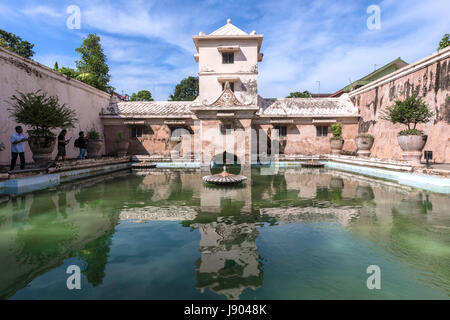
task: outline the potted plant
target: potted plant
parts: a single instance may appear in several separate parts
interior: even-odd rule
[[[330,142],[332,154],[336,155],[340,155],[343,147],[344,141],[342,138],[342,122],[338,122],[333,124],[330,127],[331,132],[333,136],[330,138]]]
[[[400,131],[397,138],[400,146],[403,151],[403,158],[410,161],[413,165],[420,165],[420,161],[422,156],[422,150],[426,144],[427,138],[423,131],[416,129],[417,124],[422,123],[426,123],[431,120],[434,114],[428,108],[427,104],[422,99],[416,95],[412,95],[412,96],[402,101],[399,100],[395,101],[395,104],[387,108],[382,114],[382,119],[390,121],[394,124],[399,123],[406,125],[408,129]]]
[[[117,155],[120,157],[126,156],[128,152],[129,142],[130,141],[126,138],[125,138],[123,133],[122,132],[118,132],[118,138],[116,142],[117,144]]]
[[[103,141],[100,136],[100,134],[95,127],[93,127],[87,131],[88,144],[87,145],[87,154],[89,158],[96,158],[100,156],[100,153]]]
[[[77,123],[76,113],[64,104],[60,104],[57,96],[49,96],[41,90],[25,94],[21,92],[11,97],[11,108],[7,109],[10,113],[10,117],[14,118],[16,122],[33,128],[28,131],[29,137],[28,141],[33,157],[34,162],[39,166],[45,166],[51,160],[56,141],[56,135],[50,130],[60,128],[73,128],[76,121]]]
[[[359,133],[355,139],[355,141],[357,149],[357,155],[361,157],[369,157],[371,153],[370,150],[372,146],[374,141],[374,137],[370,134],[364,133],[360,134]]]

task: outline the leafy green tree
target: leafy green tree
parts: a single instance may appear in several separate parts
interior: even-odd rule
[[[330,130],[333,136],[331,139],[334,140],[342,140],[342,130],[343,126],[341,122],[336,122],[330,126]]]
[[[54,70],[64,74],[64,75],[68,76],[72,78],[77,78],[80,74],[79,72],[74,69],[66,67],[59,68],[58,62],[55,62],[54,68],[53,68]]]
[[[109,85],[110,77],[109,72],[109,68],[106,62],[107,60],[100,43],[100,37],[95,34],[90,34],[83,40],[83,44],[75,50],[81,54],[81,60],[76,61],[77,71],[79,73],[76,77],[77,79],[97,88],[104,91],[108,91],[112,89]]]
[[[311,93],[309,91],[305,91],[301,92],[297,91],[296,92],[292,92],[285,98],[311,98]]]
[[[194,77],[190,76],[181,81],[175,88],[174,93],[170,96],[170,100],[173,101],[192,101],[198,96],[199,90],[199,81],[198,77]]]
[[[23,39],[18,36],[0,29],[0,46],[8,49],[26,58],[31,58],[34,54],[33,50],[34,45],[27,41],[21,40]]]
[[[438,50],[444,49],[445,48],[449,46],[450,46],[450,34],[445,34],[439,44],[439,46]]]
[[[133,93],[130,99],[130,101],[154,101],[150,92],[151,91],[145,90],[140,90],[142,91],[138,91],[138,93]]]
[[[49,96],[41,90],[38,91],[25,94],[26,93],[19,92],[11,97],[10,107],[8,110],[10,113],[10,117],[14,118],[17,123],[23,124],[32,128],[33,129],[29,131],[30,135],[44,137],[55,136],[51,130],[58,128],[73,128],[75,123],[77,120],[76,113],[64,104],[60,104],[57,96]]]
[[[408,129],[400,132],[399,135],[423,135],[422,131],[416,129],[417,124],[421,123],[425,123],[431,120],[434,115],[432,111],[429,110],[427,105],[422,99],[416,95],[413,95],[403,101],[399,100],[395,101],[395,104],[389,107],[387,107],[385,111],[381,113],[381,119],[388,120],[394,124],[399,123],[406,125]]]

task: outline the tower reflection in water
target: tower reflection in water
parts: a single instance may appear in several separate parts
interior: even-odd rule
[[[118,255],[117,242],[123,241],[124,231],[118,232],[121,222],[133,230],[131,222],[176,221],[171,232],[181,232],[190,229],[199,234],[198,259],[194,256],[184,267],[192,268],[196,291],[230,299],[238,299],[250,292],[264,291],[269,279],[279,278],[278,272],[291,275],[274,259],[273,247],[285,250],[300,247],[309,255],[311,247],[302,243],[282,242],[284,235],[275,231],[292,223],[294,232],[326,225],[337,226],[354,241],[370,242],[383,252],[389,254],[399,262],[421,272],[427,284],[438,284],[446,291],[450,286],[448,239],[450,197],[445,195],[435,194],[335,171],[308,169],[285,169],[274,175],[261,175],[259,169],[240,172],[249,178],[240,188],[221,188],[206,186],[201,179],[203,173],[194,170],[125,172],[119,173],[108,180],[101,177],[73,184],[64,185],[56,189],[9,198],[0,198],[0,298],[8,298],[25,288],[34,280],[62,266],[69,258],[81,261],[84,278],[99,294],[112,292],[101,287],[115,284],[115,279],[108,276],[108,267]],[[299,254],[292,265],[304,264],[305,268],[315,264]],[[181,242],[163,244],[166,250],[178,250]],[[142,256],[150,265],[158,255],[154,252]],[[324,242],[329,246],[338,241],[322,232]],[[148,242],[138,244],[144,247],[155,246],[156,233]],[[136,236],[129,239],[129,246],[144,240]],[[315,269],[302,269],[311,277],[315,276]],[[134,270],[134,264],[125,264],[130,270]],[[356,261],[360,257],[347,252]],[[197,251],[195,238],[193,250]],[[303,239],[310,240],[308,234]],[[160,279],[163,287],[165,279]]]
[[[201,257],[195,262],[196,274],[196,286],[202,293],[206,289],[230,299],[238,299],[246,288],[250,288],[254,290],[263,286],[264,272],[263,258],[259,254],[257,246],[258,228],[264,225],[274,225],[286,223],[334,222],[346,226],[359,217],[359,210],[352,205],[373,199],[372,188],[366,183],[351,183],[346,186],[338,174],[317,175],[314,169],[303,169],[300,173],[296,170],[286,172],[282,175],[270,176],[252,175],[250,171],[243,173],[249,178],[244,185],[232,187],[219,187],[198,183],[201,177],[200,173],[169,172],[149,173],[141,172],[136,174],[144,176],[140,187],[146,190],[155,190],[151,200],[170,199],[165,207],[149,206],[138,209],[132,208],[122,211],[120,218],[140,222],[154,220],[181,220],[183,225],[199,231],[201,238],[199,243]],[[175,203],[176,192],[188,191],[191,200],[197,198],[200,202],[199,206],[190,206],[185,203]],[[352,194],[357,200],[343,199],[343,193]]]

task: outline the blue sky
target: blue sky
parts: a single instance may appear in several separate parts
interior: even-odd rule
[[[400,57],[410,64],[434,52],[443,35],[450,32],[450,0],[385,0],[381,1],[329,0],[308,1],[298,0],[240,0],[154,1],[132,0],[123,1],[77,0],[28,1],[24,0],[0,0],[0,28],[14,33],[35,44],[35,60],[51,68],[57,60],[60,66],[74,67],[74,61],[79,58],[75,50],[88,33],[96,33],[101,36],[112,78],[111,84],[120,92],[131,93],[143,89],[149,89],[157,100],[167,100],[175,85],[186,76],[198,74],[198,66],[193,57],[195,50],[191,37],[201,31],[209,33],[224,25],[229,17],[233,24],[247,32],[254,30],[264,35],[262,50],[265,58],[259,67],[259,94],[264,97],[284,97],[292,91],[303,90],[317,92],[320,79],[320,92],[334,92],[373,71],[376,64],[380,66]],[[66,10],[69,5],[77,5],[81,10],[81,28],[73,30],[66,28],[67,15]],[[381,7],[381,30],[368,30],[366,23],[370,15],[366,11],[371,4]]]

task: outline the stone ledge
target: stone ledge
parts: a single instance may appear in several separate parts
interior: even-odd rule
[[[21,194],[41,190],[60,185],[62,183],[69,182],[77,180],[106,174],[131,168],[131,163],[122,159],[117,159],[116,163],[109,162],[102,165],[96,165],[86,166],[83,168],[78,167],[71,170],[67,170],[48,174],[42,174],[26,177],[7,180],[0,182],[0,193],[7,194]]]
[[[127,162],[130,162],[130,156],[123,156],[125,157],[105,158],[79,160],[60,162],[56,163],[56,167],[51,167],[47,169],[48,173],[60,172],[80,169],[106,165],[111,164],[115,164]]]
[[[130,156],[125,156],[125,157],[89,159],[83,160],[67,160],[63,162],[56,162],[56,166],[47,167],[39,168],[33,168],[22,170],[13,171],[8,173],[6,179],[17,179],[36,176],[40,175],[56,173],[96,167],[115,164],[130,162]],[[1,181],[1,175],[0,178]]]
[[[450,194],[450,179],[428,175],[389,169],[383,168],[378,168],[345,163],[333,161],[326,162],[326,168],[350,172],[381,179],[390,180],[403,185],[439,193]]]
[[[429,168],[431,169],[423,168],[418,168],[420,169],[415,169],[414,172],[416,172],[420,174],[430,175],[434,175],[444,177],[450,177],[450,171],[448,170],[435,169]]]
[[[393,170],[398,170],[403,171],[412,172],[414,168],[408,161],[403,161],[383,159],[373,158],[364,158],[353,156],[337,155],[328,155],[327,158],[332,161],[337,162],[355,165],[365,166],[370,167],[383,168]]]

